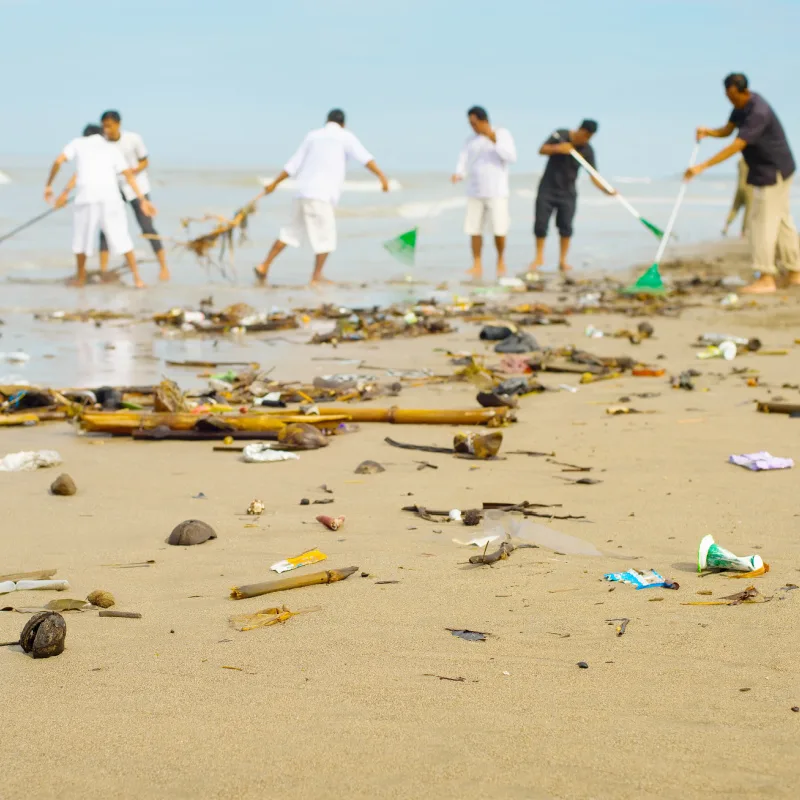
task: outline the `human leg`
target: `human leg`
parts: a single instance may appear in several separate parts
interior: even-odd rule
[[[477,278],[482,278],[482,234],[484,226],[486,213],[486,201],[480,198],[468,197],[465,216],[464,229],[465,234],[470,237],[470,244],[473,263],[471,268],[467,271],[467,275]]]
[[[138,224],[142,233],[149,241],[152,249],[159,263],[160,267],[159,280],[167,282],[170,278],[170,274],[166,260],[166,254],[161,240],[158,235],[153,223],[153,218],[146,215],[142,212],[141,204],[138,198],[131,200],[131,206],[133,210]],[[150,200],[149,195],[145,195],[145,199]]]
[[[288,224],[280,229],[279,236],[272,246],[263,262],[254,268],[257,281],[262,285],[266,282],[271,264],[286,247],[299,247],[304,233],[304,221],[301,200],[297,198],[293,201],[292,216]]]
[[[128,230],[128,224],[124,202],[120,201],[101,203],[101,228],[104,233],[110,249],[113,253],[124,255],[134,281],[134,285],[138,288],[143,288],[144,284],[141,279],[135,257],[133,243]]]
[[[754,272],[758,272],[760,276],[749,285],[741,289],[742,294],[762,294],[776,291],[775,277],[777,270],[775,263],[775,255],[781,218],[780,189],[779,183],[772,186],[753,187],[753,199],[750,238],[751,254]]]
[[[334,209],[331,203],[313,199],[303,199],[301,203],[306,235],[315,255],[315,265],[310,284],[316,286],[322,283],[331,283],[323,278],[323,268],[330,253],[336,250],[337,238]]]
[[[780,198],[780,218],[776,242],[776,254],[782,268],[789,273],[789,284],[794,285],[800,285],[800,242],[798,238],[798,232],[791,214],[791,191],[792,177],[782,182]]]
[[[552,195],[545,189],[540,186],[535,203],[534,235],[536,240],[536,253],[535,258],[529,267],[531,272],[538,270],[544,263],[544,252],[547,234],[550,218],[555,208]]]
[[[509,208],[508,197],[492,198],[489,204],[489,209],[497,254],[497,277],[503,277],[506,273],[506,267],[504,257],[506,238],[510,225]]]
[[[559,198],[556,210],[556,223],[560,236],[560,247],[559,270],[563,273],[570,271],[572,268],[569,264],[567,259],[573,231],[573,222],[576,210],[577,197],[570,195],[566,195]]]
[[[108,243],[104,233],[101,229],[99,240],[99,264],[101,273],[107,273],[109,262],[109,252]]]
[[[75,204],[73,215],[73,233],[72,250],[76,257],[77,273],[73,285],[84,286],[86,279],[86,263],[87,257],[93,254],[95,245],[97,243],[101,226],[102,211],[101,204],[89,203],[87,204]]]

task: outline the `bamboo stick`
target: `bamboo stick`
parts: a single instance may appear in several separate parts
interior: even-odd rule
[[[323,415],[347,414],[353,422],[380,422],[398,424],[433,424],[456,425],[480,425],[495,421],[513,420],[514,416],[509,408],[481,408],[461,410],[427,409],[411,409],[360,407],[319,407],[319,413]],[[309,416],[306,421],[314,418]]]
[[[230,598],[236,600],[255,597],[270,593],[320,584],[327,584],[344,580],[358,570],[356,565],[348,568],[324,571],[254,584],[246,585],[232,588]]]
[[[17,414],[5,415],[0,416],[0,426],[9,427],[30,424],[38,424],[39,418],[36,414],[30,413],[15,413]]]
[[[142,429],[149,430],[163,426],[176,431],[193,431],[197,423],[212,416],[222,421],[233,430],[255,432],[282,430],[287,423],[302,422],[317,426],[331,426],[350,419],[348,415],[318,416],[295,415],[278,418],[262,414],[240,414],[202,415],[183,412],[173,413],[157,412],[153,413],[131,412],[92,412],[81,414],[81,424],[84,429],[91,432],[104,432],[116,434],[130,434],[136,430]]]
[[[800,413],[800,404],[783,403],[773,402],[759,402],[756,409],[760,412],[786,414]]]
[[[0,582],[26,580],[46,580],[51,578],[57,573],[57,569],[47,569],[29,572],[13,573],[4,575],[0,575]]]

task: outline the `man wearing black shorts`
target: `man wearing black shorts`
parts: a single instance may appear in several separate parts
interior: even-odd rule
[[[541,146],[539,154],[549,157],[545,171],[540,181],[535,206],[534,234],[536,239],[536,258],[529,268],[532,273],[544,264],[544,248],[550,219],[554,212],[560,237],[559,269],[562,273],[571,269],[567,261],[577,203],[576,184],[580,165],[571,154],[573,150],[580,154],[592,167],[596,167],[595,154],[589,142],[598,128],[597,122],[588,119],[583,121],[577,130],[559,129]],[[590,176],[594,184],[606,194],[610,194],[594,177]]]
[[[109,110],[102,115],[101,120],[105,138],[118,150],[129,169],[131,169],[145,198],[149,200],[150,185],[147,170],[149,157],[141,135],[121,129],[121,117],[118,111]],[[168,282],[170,275],[162,243],[155,229],[151,218],[142,213],[141,204],[126,184],[120,183],[120,190],[125,200],[132,208],[142,233],[147,235],[151,246],[160,264],[159,280]],[[101,272],[108,270],[109,253],[105,236],[101,234],[100,241],[100,264]]]

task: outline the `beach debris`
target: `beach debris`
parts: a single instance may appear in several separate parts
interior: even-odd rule
[[[703,537],[699,545],[697,558],[698,572],[702,572],[706,570],[731,571],[737,571],[747,573],[746,578],[752,573],[763,574],[769,570],[769,565],[764,563],[762,558],[759,554],[741,557],[735,555],[730,551],[716,544],[713,536],[709,534]]]
[[[516,545],[512,543],[510,535],[507,535],[505,539],[497,550],[491,553],[487,553],[488,543],[486,545],[483,553],[469,558],[469,563],[475,565],[491,565],[501,560],[507,559],[515,550],[523,548],[535,548],[538,546],[531,544],[526,544]]]
[[[695,370],[687,370],[682,372],[677,376],[671,378],[671,384],[672,388],[690,391],[695,389],[695,385],[692,379],[700,374]]]
[[[620,618],[618,619],[611,619],[605,620],[610,624],[617,623],[615,627],[615,632],[617,637],[621,637],[625,634],[627,627],[631,620],[627,618]]]
[[[299,423],[295,422],[288,425],[278,433],[278,441],[284,445],[300,450],[313,450],[328,446],[329,442],[328,438],[319,430],[314,426],[307,423]]]
[[[727,334],[715,333],[704,333],[698,337],[697,342],[700,345],[720,345],[729,342],[753,352],[760,350],[762,346],[761,341],[757,338],[747,338]]]
[[[345,580],[358,570],[357,565],[347,568],[324,571],[254,584],[231,588],[230,598],[236,600],[259,596],[270,593],[314,585],[331,583]]]
[[[201,544],[211,539],[217,538],[217,534],[211,526],[206,523],[199,520],[185,520],[177,525],[173,530],[167,540],[167,544],[178,546],[189,546]]]
[[[632,585],[638,590],[648,588],[664,588],[677,590],[680,585],[663,577],[659,573],[652,569],[645,573],[632,568],[624,572],[610,573],[604,575],[604,580],[612,582],[623,582]]]
[[[457,522],[464,520],[461,510],[456,508],[449,511],[446,515],[450,521]],[[438,521],[430,514],[433,512],[427,512],[424,508],[418,507],[419,509],[418,514],[429,521]]]
[[[277,450],[273,449],[269,444],[251,444],[244,447],[243,451],[242,460],[248,463],[270,463],[283,461],[298,460],[299,456],[292,452]]]
[[[59,613],[51,611],[43,611],[35,614],[27,621],[20,635],[19,643],[25,653],[30,653],[34,659],[47,658],[59,655],[64,651],[66,634],[66,623],[64,619]]]
[[[578,479],[574,479],[563,476],[557,475],[551,477],[568,482],[574,485],[576,484],[581,485],[594,485],[599,484],[603,482],[602,480],[586,477]]]
[[[154,411],[159,412],[167,412],[171,413],[188,411],[189,409],[185,398],[177,383],[171,380],[165,379],[155,388],[153,407]]]
[[[461,629],[445,628],[445,630],[450,631],[452,635],[467,641],[478,642],[486,641],[487,637],[492,635],[490,633],[474,631],[467,629]]]
[[[738,455],[734,454],[729,457],[729,462],[736,465],[741,466],[753,471],[785,469],[791,468],[795,465],[793,459],[773,456],[768,452],[764,451],[754,453]]]
[[[41,468],[48,468],[61,464],[61,457],[57,451],[47,450],[39,451],[24,451],[8,454],[0,460],[0,471],[12,472],[31,471]]]
[[[800,404],[796,404],[780,402],[757,402],[757,411],[764,413],[770,413],[785,414],[794,417],[800,416]]]
[[[94,590],[86,598],[88,602],[95,606],[105,609],[109,608],[115,605],[115,599],[111,593],[105,590]]]
[[[437,678],[440,680],[455,682],[464,682],[467,680],[463,677],[454,677],[444,676],[432,673],[423,673],[423,677],[432,677]]]
[[[702,351],[697,353],[696,356],[699,359],[705,359],[722,358],[727,361],[731,361],[735,359],[738,351],[737,345],[731,341],[725,341],[718,345],[709,345]]]
[[[129,612],[113,610],[102,610],[97,613],[99,617],[119,618],[138,619],[142,618],[141,613],[135,612]]]
[[[456,454],[467,455],[480,460],[495,458],[503,442],[503,432],[498,430],[484,435],[472,432],[455,434],[454,438],[453,449]]]
[[[46,569],[44,570],[38,570],[27,572],[12,573],[0,575],[0,582],[10,581],[14,582],[22,580],[46,580],[51,578],[57,573],[57,569]]]
[[[590,668],[588,663],[584,661],[579,661],[581,662],[577,662],[577,666],[581,669],[586,669]]]
[[[83,610],[88,605],[87,601],[83,600],[64,598],[66,599],[55,599],[48,602],[43,609],[59,612]]]
[[[378,462],[370,460],[365,460],[356,467],[354,471],[355,474],[374,474],[384,472],[387,470]]]
[[[11,580],[0,582],[0,594],[9,593],[15,591],[49,590],[58,591],[68,590],[70,588],[67,580],[34,580],[22,579],[24,580],[12,581]]]
[[[289,571],[308,565],[320,562],[327,559],[327,555],[315,548],[294,557],[287,558],[272,565],[270,569],[280,574]]]
[[[663,377],[667,371],[663,368],[658,368],[643,366],[638,366],[633,368],[631,372],[634,377]]]
[[[500,341],[507,338],[517,331],[517,327],[512,324],[507,325],[486,325],[480,330],[479,339],[485,341]]]
[[[339,529],[344,524],[345,520],[344,516],[333,517],[326,515],[318,515],[315,519],[330,530],[335,531]]]
[[[512,395],[504,395],[497,392],[484,391],[477,393],[476,400],[481,407],[500,407],[517,408],[519,404],[517,397]]]
[[[462,513],[462,521],[465,526],[476,526],[481,522],[483,515],[482,511],[478,509],[468,509]]]
[[[773,598],[762,595],[753,585],[744,590],[731,595],[714,600],[706,601],[692,601],[681,604],[683,605],[706,606],[719,605],[735,606],[742,604],[761,603],[770,602]]]
[[[132,568],[149,567],[157,562],[153,559],[141,562],[120,563],[114,564],[105,564],[100,566],[107,567],[123,569]]]
[[[524,332],[517,332],[510,335],[501,340],[495,347],[494,352],[502,354],[523,354],[541,350],[540,346],[533,336]]]
[[[488,535],[474,538],[468,541],[462,541],[458,539],[452,539],[453,542],[462,546],[474,546],[484,548],[489,544],[502,538],[498,533],[494,535]]]
[[[253,613],[234,615],[229,618],[229,625],[242,632],[284,623],[294,616],[321,610],[320,606],[293,612],[284,606],[267,608]]]
[[[50,491],[53,495],[64,496],[71,496],[77,493],[77,488],[75,482],[67,473],[62,474],[51,484]]]
[[[266,507],[264,503],[257,499],[251,501],[246,510],[247,515],[256,516],[261,515],[264,511]]]
[[[426,452],[446,454],[452,455],[454,452],[453,448],[443,447],[438,447],[423,445],[419,445],[399,442],[389,437],[385,437],[384,442],[396,448],[411,450],[416,450]]]

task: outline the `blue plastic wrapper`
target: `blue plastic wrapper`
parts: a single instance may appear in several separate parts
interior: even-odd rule
[[[613,582],[624,582],[632,585],[638,590],[646,588],[672,588],[672,582],[667,580],[653,569],[645,573],[640,572],[634,569],[620,573],[609,573],[604,575],[605,580]]]

